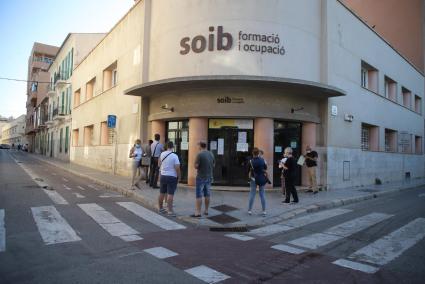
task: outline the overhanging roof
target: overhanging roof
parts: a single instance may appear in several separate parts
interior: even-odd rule
[[[145,97],[149,97],[156,94],[173,90],[178,90],[202,88],[202,89],[209,88],[241,87],[262,88],[281,89],[293,94],[304,95],[308,97],[324,98],[340,96],[345,96],[346,92],[338,88],[315,82],[295,79],[261,76],[230,75],[228,76],[220,75],[213,76],[204,76],[180,77],[155,81],[140,84],[128,89],[124,91],[124,94]]]

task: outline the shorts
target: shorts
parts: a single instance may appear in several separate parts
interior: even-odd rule
[[[177,181],[178,181],[177,177],[171,176],[167,176],[161,175],[160,178],[160,192],[161,194],[165,194],[174,195],[175,192],[177,188]]]
[[[201,178],[197,177],[196,180],[196,198],[209,197],[210,197],[211,186],[212,178]]]

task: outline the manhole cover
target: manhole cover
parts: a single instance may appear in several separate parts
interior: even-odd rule
[[[42,181],[44,180],[40,178],[36,178],[34,180],[43,182]]]
[[[220,224],[225,224],[232,223],[240,221],[240,220],[229,215],[225,214],[222,214],[218,215],[206,218]]]
[[[213,207],[212,208],[222,212],[228,212],[237,210],[239,209],[225,204],[221,205],[220,205]]]

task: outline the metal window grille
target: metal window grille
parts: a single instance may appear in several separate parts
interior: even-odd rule
[[[361,133],[361,149],[364,150],[369,150],[369,134],[370,130],[369,127],[365,126],[362,126]]]

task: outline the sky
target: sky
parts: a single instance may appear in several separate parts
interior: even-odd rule
[[[15,0],[11,1],[5,0],[0,0],[0,77],[21,79],[27,80],[27,72],[28,60],[34,41],[59,47],[69,32],[108,32],[133,5],[134,0]],[[2,80],[0,78],[0,116],[7,117],[11,116],[16,117],[26,113],[26,83]]]

